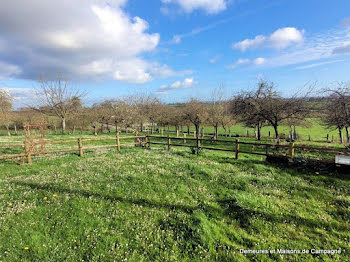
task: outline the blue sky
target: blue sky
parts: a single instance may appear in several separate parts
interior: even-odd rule
[[[279,91],[286,96],[298,89],[302,89],[306,83],[317,81],[317,87],[322,88],[337,81],[350,81],[350,0],[329,1],[311,0],[306,1],[266,0],[119,0],[88,0],[83,2],[75,0],[63,0],[56,3],[42,0],[14,1],[0,0],[0,88],[5,88],[16,97],[16,107],[25,104],[31,97],[33,88],[40,75],[53,80],[58,72],[70,80],[72,84],[88,91],[88,102],[97,101],[138,93],[154,94],[166,102],[186,101],[190,96],[208,100],[214,89],[224,85],[228,97],[240,91],[254,88],[258,79],[262,77],[275,82]]]

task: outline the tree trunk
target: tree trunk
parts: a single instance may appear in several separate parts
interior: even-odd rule
[[[340,140],[340,144],[343,144],[342,130],[342,128],[340,127],[338,127],[339,138]]]
[[[296,126],[294,126],[293,135],[295,141],[296,139],[297,141],[298,137],[296,130]]]
[[[273,126],[275,134],[275,138],[278,139],[279,137],[278,129],[278,125],[275,125]]]
[[[349,136],[349,132],[348,127],[345,127],[346,135],[347,142],[348,144],[350,139]]]
[[[215,139],[216,141],[218,138],[218,125],[216,125],[218,124],[214,125],[214,128],[215,132],[214,130],[215,135],[214,133]]]
[[[11,136],[10,129],[9,130],[9,125],[6,125],[7,133],[8,136]]]
[[[116,134],[118,133],[118,124],[116,120],[115,122]]]
[[[62,125],[62,133],[63,135],[66,134],[66,119],[64,118],[61,119]]]
[[[15,134],[17,137],[18,135],[17,126],[15,125],[14,124]]]
[[[143,123],[141,121],[140,126],[140,132],[143,132]]]
[[[74,124],[72,130],[72,135],[74,135],[76,127]]]
[[[261,125],[262,124],[258,123],[257,128],[257,140],[260,141],[261,139]]]
[[[196,140],[197,152],[197,156],[199,153],[200,142],[199,139],[199,133],[200,129],[199,125],[195,125],[196,133]]]
[[[187,134],[190,135],[190,126],[187,125]]]

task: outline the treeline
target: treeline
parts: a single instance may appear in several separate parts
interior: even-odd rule
[[[196,99],[190,99],[187,103],[175,104],[164,104],[157,98],[151,95],[139,95],[107,100],[89,107],[85,106],[83,102],[85,94],[78,89],[69,87],[68,82],[59,78],[57,81],[40,81],[38,98],[35,104],[13,112],[12,107],[13,98],[5,91],[0,89],[0,125],[6,128],[9,136],[11,128],[15,133],[26,124],[36,123],[43,120],[50,129],[61,129],[63,134],[69,131],[73,133],[78,129],[84,130],[91,129],[94,134],[102,132],[106,129],[110,132],[116,132],[126,128],[131,128],[142,132],[147,125],[153,133],[159,127],[175,126],[177,130],[185,128],[188,133],[191,126],[195,127],[196,135],[199,136],[201,127],[211,125],[215,131],[214,138],[218,137],[218,129],[222,126],[227,136],[232,126],[239,124],[256,129],[256,139],[261,140],[261,129],[265,126],[272,126],[276,140],[280,137],[279,128],[282,124],[290,127],[290,136],[292,140],[297,138],[296,127],[309,125],[308,118],[319,118],[326,128],[338,129],[340,143],[344,142],[342,133],[345,129],[346,142],[349,142],[350,112],[350,83],[337,83],[331,88],[323,90],[317,97],[312,96],[313,87],[302,94],[298,92],[287,98],[283,97],[277,92],[274,83],[267,81],[260,81],[255,91],[245,91],[226,99],[220,89],[214,91],[210,101],[200,101]]]

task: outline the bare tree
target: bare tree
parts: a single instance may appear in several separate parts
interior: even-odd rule
[[[119,127],[122,127],[127,121],[127,119],[131,117],[131,106],[127,101],[129,100],[125,99],[119,99],[115,100],[110,100],[105,102],[108,106],[110,110],[111,116],[111,118],[114,123],[116,130],[116,134],[119,130]]]
[[[57,80],[52,81],[43,79],[43,78],[39,80],[39,89],[37,93],[38,105],[34,108],[39,111],[47,115],[56,116],[61,120],[62,128],[62,134],[66,134],[66,122],[69,117],[77,110],[81,103],[77,103],[77,101],[81,101],[85,94],[81,91],[79,89],[73,88],[70,86],[68,81],[63,79],[59,74]]]
[[[228,133],[227,131],[228,129],[231,130],[230,127],[236,123],[236,121],[230,112],[230,103],[227,101],[222,101],[221,104],[223,110],[222,111],[219,122],[222,127],[223,128],[225,133],[225,137],[227,137]]]
[[[7,91],[0,89],[0,120],[4,125],[6,127],[8,136],[10,136],[11,135],[10,130],[11,118],[11,114],[13,98],[12,97]]]
[[[208,104],[208,112],[209,114],[208,121],[214,128],[214,138],[217,139],[218,137],[218,128],[220,124],[221,120],[224,116],[223,98],[223,91],[222,86],[219,88],[214,90],[212,94],[212,100],[210,104]]]
[[[306,101],[307,96],[311,93],[311,87],[308,92],[301,97],[298,92],[289,98],[282,98],[275,90],[274,83],[266,81],[259,81],[257,90],[254,92],[246,92],[236,98],[234,104],[234,112],[241,111],[241,114],[246,114],[250,117],[243,121],[248,124],[254,121],[259,133],[262,125],[265,121],[274,128],[275,138],[279,138],[278,128],[281,124],[281,122],[291,119],[304,120],[307,116],[310,110]],[[257,136],[260,137],[260,134]]]
[[[245,124],[243,125],[250,128],[254,128],[258,131],[256,136],[257,140],[261,140],[261,129],[266,119],[260,114],[259,108],[257,105],[260,98],[258,92],[255,93],[251,92],[243,93],[234,97],[231,101],[230,106],[230,110],[234,117],[236,117],[239,122]]]
[[[339,82],[335,88],[331,89],[326,89],[325,92],[329,95],[327,101],[324,105],[323,110],[325,115],[323,121],[328,128],[336,127],[338,130],[340,141],[340,143],[343,143],[342,131],[345,127],[347,141],[349,144],[350,136],[349,138],[350,116],[350,83]]]
[[[208,113],[206,109],[206,105],[202,102],[198,100],[192,98],[189,102],[184,105],[183,114],[184,112],[184,119],[190,121],[195,127],[196,132],[196,136],[197,140],[199,138],[199,134],[200,126],[204,124],[205,124],[208,119]]]

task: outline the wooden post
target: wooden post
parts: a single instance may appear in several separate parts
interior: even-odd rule
[[[186,143],[186,133],[182,134],[184,135],[184,143]]]
[[[329,141],[329,134],[327,134],[326,139],[328,143]]]
[[[179,130],[176,130],[176,136],[179,137]]]
[[[311,136],[309,134],[308,139],[308,141],[311,141]]]
[[[196,131],[193,132],[194,137],[196,137]]]
[[[31,152],[30,145],[30,144],[27,140],[25,143],[25,153],[27,158],[27,162],[30,166],[32,163]]]
[[[116,135],[116,136],[117,150],[120,151],[120,144],[119,131]]]
[[[82,157],[83,156],[83,152],[82,139],[80,138],[78,138],[78,142],[79,156]]]
[[[294,158],[295,154],[295,150],[294,143],[292,142],[290,143],[289,144],[289,156],[292,160]]]
[[[169,136],[168,137],[168,151],[170,151],[171,147],[171,140]]]
[[[238,159],[239,157],[239,141],[240,140],[236,139],[235,144],[235,159]]]
[[[145,147],[149,149],[150,147],[150,139],[148,135],[146,135],[145,140]]]

